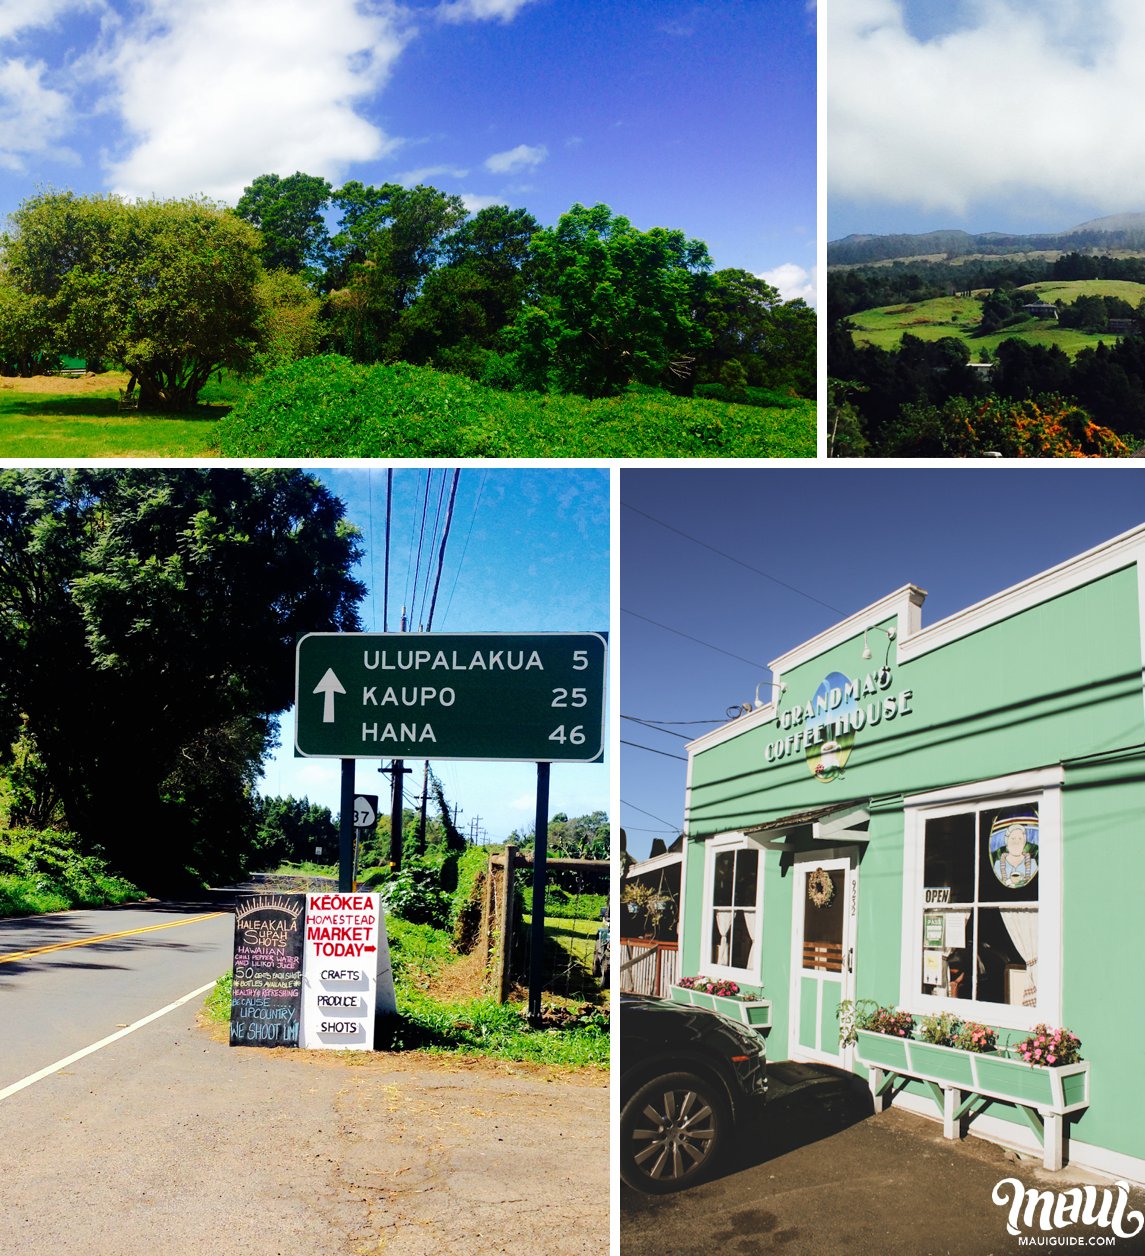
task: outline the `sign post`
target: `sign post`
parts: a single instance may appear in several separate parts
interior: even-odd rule
[[[605,695],[607,640],[600,633],[478,634],[414,633],[311,633],[297,644],[295,747],[300,756],[342,759],[342,839],[339,887],[342,898],[353,887],[347,854],[354,811],[353,764],[357,758],[391,758],[394,784],[391,857],[401,866],[401,781],[407,759],[535,762],[537,779],[528,1016],[540,1019],[543,984],[544,920],[550,768],[552,763],[593,763],[602,760],[606,722]],[[311,1023],[337,1024],[319,1012],[352,1011],[351,1003],[361,992],[355,988],[325,990],[323,1003],[304,1004],[303,1036]],[[346,1014],[340,1023],[351,1026],[354,1018]],[[345,973],[359,972],[357,966],[346,964]]]

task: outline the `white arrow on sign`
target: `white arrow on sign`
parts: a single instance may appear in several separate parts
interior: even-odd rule
[[[346,691],[337,677],[332,668],[329,668],[313,691],[316,694],[324,694],[323,723],[335,723],[334,704],[334,694],[345,694]]]

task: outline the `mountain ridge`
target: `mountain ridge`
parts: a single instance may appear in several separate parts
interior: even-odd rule
[[[942,229],[921,233],[855,233],[827,243],[827,266],[870,263],[944,254],[948,261],[970,255],[1054,251],[1065,252],[1086,249],[1145,249],[1145,212],[1128,211],[1089,220],[1061,232],[1030,234],[995,232],[970,233],[959,229]]]

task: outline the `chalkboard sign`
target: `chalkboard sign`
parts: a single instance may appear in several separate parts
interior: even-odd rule
[[[306,895],[302,894],[262,894],[239,896],[236,906],[230,1045],[297,1046],[299,1042]]]

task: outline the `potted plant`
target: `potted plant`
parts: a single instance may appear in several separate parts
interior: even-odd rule
[[[899,1072],[908,1071],[906,1043],[914,1031],[914,1020],[910,1013],[891,1007],[884,1007],[871,1000],[847,1001],[839,1005],[840,1039],[843,1046],[857,1044],[857,1054],[862,1063]]]
[[[724,979],[716,979],[702,976],[681,978],[670,990],[671,1000],[712,1010],[754,1028],[765,1028],[770,1026],[770,1001],[763,1000],[754,995],[743,993],[736,982]]]
[[[977,1062],[977,1079],[982,1086],[1001,1090],[1016,1101],[1060,1110],[1084,1106],[1088,1099],[1088,1064],[1081,1059],[1080,1039],[1066,1028],[1052,1028],[1040,1023],[1027,1038],[1006,1048],[1008,1055],[998,1054],[981,1057]]]

